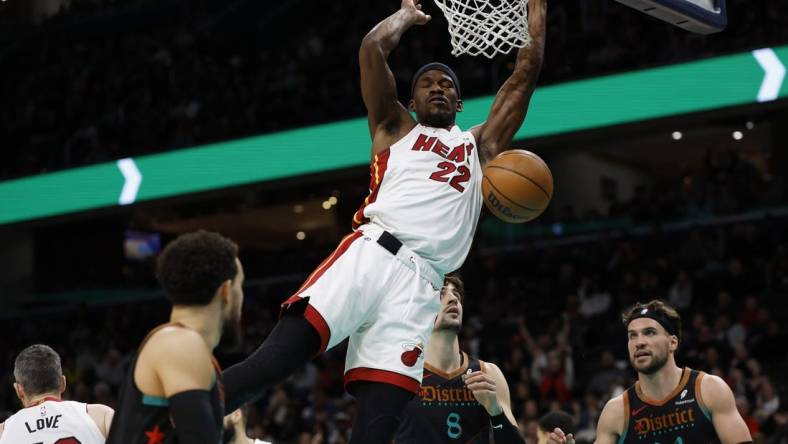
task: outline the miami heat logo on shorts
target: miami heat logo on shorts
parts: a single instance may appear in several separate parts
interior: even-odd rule
[[[401,360],[403,364],[409,367],[413,367],[416,363],[423,353],[423,349],[424,347],[422,343],[407,343],[401,345],[406,351],[401,354]]]

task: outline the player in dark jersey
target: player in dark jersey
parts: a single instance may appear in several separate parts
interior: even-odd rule
[[[629,357],[632,365],[638,374],[638,381],[622,394],[608,401],[601,414],[597,428],[596,444],[652,443],[675,444],[695,444],[717,442],[728,444],[752,443],[752,439],[745,423],[736,408],[733,393],[726,383],[719,377],[676,365],[674,355],[681,339],[681,319],[675,310],[660,300],[655,300],[645,304],[637,304],[623,314],[622,321],[627,328]],[[573,443],[574,439],[557,428],[550,436],[550,444]]]
[[[142,343],[126,377],[120,396],[107,444],[187,444],[216,444],[222,441],[224,400],[221,371],[212,354],[223,336],[228,344],[240,341],[240,319],[243,296],[242,287],[244,276],[236,244],[216,233],[200,231],[183,235],[168,245],[158,259],[157,277],[173,306],[169,322],[152,330]]]
[[[494,364],[484,362],[460,350],[458,336],[462,324],[464,289],[461,279],[457,275],[451,274],[446,276],[441,295],[441,306],[426,352],[422,383],[419,393],[406,407],[395,440],[396,444],[475,443],[489,443],[492,435],[496,444],[524,443],[516,428],[516,422],[511,411],[508,385],[500,369]]]

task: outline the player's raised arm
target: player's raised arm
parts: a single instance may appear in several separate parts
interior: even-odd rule
[[[481,158],[484,163],[510,147],[513,137],[524,121],[532,94],[542,65],[545,41],[547,0],[529,0],[528,5],[528,28],[532,39],[529,45],[525,46],[518,51],[515,67],[512,74],[504,83],[498,92],[491,108],[487,121],[471,130],[476,138]]]
[[[720,378],[706,373],[701,381],[701,393],[702,401],[710,411],[715,431],[722,444],[752,443],[752,439],[748,427],[737,410],[733,394],[729,386]]]
[[[395,79],[387,63],[387,59],[392,50],[397,46],[403,33],[414,25],[422,25],[430,21],[430,16],[421,11],[419,0],[403,0],[399,10],[375,26],[363,39],[359,53],[362,98],[368,111],[368,119],[370,135],[375,143],[377,134],[380,128],[396,138],[403,128],[408,132],[416,123],[398,100]]]

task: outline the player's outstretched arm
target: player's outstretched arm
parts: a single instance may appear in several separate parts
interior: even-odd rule
[[[510,148],[514,136],[524,121],[532,94],[541,69],[543,58],[546,28],[547,0],[529,0],[528,5],[528,28],[532,39],[529,45],[525,46],[518,51],[514,71],[504,83],[498,92],[491,108],[487,121],[475,127],[471,130],[476,138],[482,162],[485,163],[501,152]]]
[[[484,363],[485,371],[478,371],[467,374],[465,378],[466,385],[480,404],[484,407],[491,419],[492,434],[496,444],[505,444],[524,443],[517,429],[517,423],[511,410],[511,402],[508,384],[502,372],[494,363]]]
[[[425,24],[430,20],[430,16],[421,11],[420,0],[402,0],[401,7],[398,11],[376,25],[363,39],[359,53],[362,98],[368,111],[368,122],[370,134],[375,143],[380,129],[391,136],[397,136],[404,127],[408,132],[416,123],[398,99],[395,79],[387,63],[387,59],[392,50],[398,45],[401,37],[411,26]],[[374,153],[376,144],[373,144]]]
[[[715,430],[722,444],[736,444],[752,442],[752,438],[746,424],[736,408],[734,396],[729,386],[721,378],[706,373],[701,381],[701,396],[703,404],[709,409]]]

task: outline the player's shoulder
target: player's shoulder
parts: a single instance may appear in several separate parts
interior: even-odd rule
[[[628,417],[627,412],[627,393],[626,391],[608,400],[604,406],[599,419],[599,427],[603,428],[608,431],[614,432],[619,434],[623,432],[625,418]]]
[[[89,413],[94,413],[101,416],[114,413],[114,409],[106,405],[102,404],[86,404],[86,408]]]
[[[696,395],[700,398],[701,402],[712,411],[723,408],[728,403],[735,404],[732,390],[724,380],[718,376],[702,372],[699,372],[698,377],[700,379]]]
[[[104,437],[108,436],[110,427],[114,414],[114,409],[108,406],[101,404],[87,404],[86,409],[88,414]]]
[[[148,354],[166,357],[170,359],[184,357],[191,359],[204,357],[210,359],[211,351],[202,336],[197,332],[191,329],[173,325],[169,325],[161,328],[153,333],[144,345],[144,351]]]

